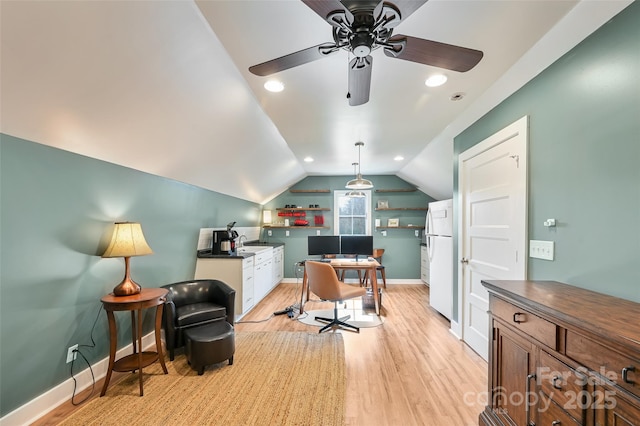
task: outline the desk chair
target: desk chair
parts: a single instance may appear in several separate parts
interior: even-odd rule
[[[382,264],[382,254],[383,256],[385,250],[383,249],[375,249],[374,248],[372,257],[381,265],[376,268],[376,273],[380,272],[381,277],[383,284],[383,286],[386,290],[386,279],[385,268]],[[368,272],[367,270],[367,274],[365,277],[365,282],[369,279]]]
[[[334,302],[334,318],[314,317],[318,321],[327,322],[328,324],[321,328],[319,333],[334,327],[348,329],[359,332],[359,328],[345,322],[351,315],[339,318],[338,313],[337,302],[361,296],[366,295],[366,289],[362,287],[348,285],[340,281],[336,275],[334,269],[330,264],[312,261],[307,261],[305,264],[308,284],[311,291],[321,299]]]

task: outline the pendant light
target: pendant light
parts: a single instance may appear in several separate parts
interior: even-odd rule
[[[348,189],[356,190],[369,189],[373,188],[373,183],[367,179],[363,179],[360,170],[360,148],[365,144],[362,142],[356,142],[354,146],[358,147],[358,163],[356,163],[358,166],[358,172],[355,179],[351,180],[344,186]]]
[[[364,192],[357,190],[352,190],[348,192],[347,191],[346,196],[352,198],[363,198],[367,196]],[[354,175],[356,175],[356,166],[359,164],[355,162],[351,164],[354,166]]]

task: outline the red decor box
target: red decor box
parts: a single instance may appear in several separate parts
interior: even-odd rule
[[[320,226],[324,225],[324,219],[323,215],[318,215],[314,216],[314,222],[316,226]]]

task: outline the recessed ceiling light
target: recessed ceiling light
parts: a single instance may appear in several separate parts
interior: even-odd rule
[[[399,155],[395,157],[394,158],[395,161],[400,161],[404,160],[404,157],[400,155]]]
[[[429,87],[437,87],[443,85],[447,80],[447,76],[446,76],[442,74],[436,74],[427,78],[425,82],[425,85]]]
[[[268,80],[264,85],[265,89],[271,92],[279,92],[283,91],[285,85],[281,82],[276,80]]]
[[[305,157],[303,161],[309,163],[314,161],[314,159],[312,157],[308,156],[306,157]]]

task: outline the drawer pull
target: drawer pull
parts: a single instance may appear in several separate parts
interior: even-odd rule
[[[551,423],[552,426],[556,426],[561,425],[561,421],[560,420],[556,420]]]
[[[552,380],[552,384],[555,389],[557,389],[561,390],[562,388],[562,382],[561,380],[562,378],[558,376],[554,376]]]
[[[513,322],[520,324],[520,323],[525,322],[526,318],[525,314],[520,312],[517,312],[513,314]],[[522,317],[522,318],[520,317],[521,315]]]
[[[631,380],[628,378],[628,374],[629,372],[633,372],[635,371],[635,367],[633,366],[629,366],[631,367],[626,367],[622,369],[622,379],[624,383],[631,384],[635,384],[635,381]]]

